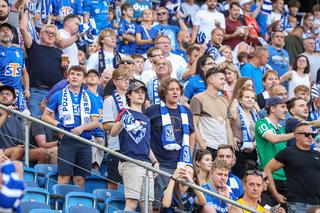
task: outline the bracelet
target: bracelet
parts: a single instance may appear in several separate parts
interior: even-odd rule
[[[170,179],[173,179],[171,180],[176,181],[176,180],[177,179],[172,176],[170,176]]]

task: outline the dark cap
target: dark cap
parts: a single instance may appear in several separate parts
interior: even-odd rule
[[[147,89],[145,85],[141,82],[140,81],[136,81],[131,83],[130,83],[127,90],[127,93],[131,93],[129,92],[134,91],[140,88],[143,88],[146,92],[147,90]]]
[[[273,106],[275,106],[279,104],[284,104],[286,103],[285,99],[282,98],[278,96],[274,96],[276,97],[271,97],[268,99],[267,100],[265,107],[267,109]]]
[[[14,98],[16,98],[16,93],[14,88],[10,86],[6,85],[2,85],[1,87],[0,85],[0,94],[3,90],[7,90],[11,92]]]
[[[216,67],[212,68],[210,68],[206,73],[205,77],[206,79],[210,77],[211,75],[220,73],[224,74],[225,73]]]
[[[12,33],[14,32],[13,27],[11,24],[7,23],[2,23],[0,26],[0,30],[2,27],[6,27],[10,29]]]
[[[297,126],[301,124],[303,121],[296,118],[289,118],[286,122],[285,126],[286,124],[286,129],[288,129],[287,127],[289,127],[292,131],[293,132]]]
[[[90,69],[87,73],[88,76],[90,73],[94,73],[98,76],[100,77],[101,76],[99,72],[95,69]]]

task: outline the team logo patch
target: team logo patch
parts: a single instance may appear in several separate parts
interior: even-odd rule
[[[21,75],[22,66],[21,68],[20,64],[16,63],[9,63],[5,68],[5,76],[9,76],[16,77]]]

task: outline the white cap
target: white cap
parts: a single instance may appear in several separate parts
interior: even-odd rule
[[[241,8],[244,4],[250,3],[254,0],[241,0],[240,3]]]

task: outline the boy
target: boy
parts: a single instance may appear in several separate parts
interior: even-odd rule
[[[144,64],[145,60],[143,56],[139,54],[134,54],[136,55],[132,55],[131,59],[132,58],[134,62],[134,70],[133,75],[135,79],[142,81],[142,79],[141,75],[143,71],[144,67]]]
[[[135,23],[132,22],[133,18],[134,9],[133,8],[130,4],[126,3],[124,3],[121,7],[122,19],[119,24],[118,32],[118,36],[119,36],[121,41],[119,44],[119,52],[123,54],[129,55],[133,55],[135,53],[136,47],[135,38],[136,28]]]
[[[90,93],[86,92],[82,85],[86,72],[85,68],[77,65],[69,68],[67,78],[69,84],[60,91],[56,92],[50,99],[42,116],[43,120],[49,123],[86,139],[91,139],[91,130],[92,130],[98,127],[98,109],[94,100],[94,96]],[[84,187],[85,178],[91,169],[91,161],[92,153],[91,146],[80,142],[67,136],[63,136],[58,146],[58,184],[66,184],[70,182],[70,177],[73,176],[73,183],[82,187]],[[80,166],[78,167],[80,168],[72,166],[74,165]]]

